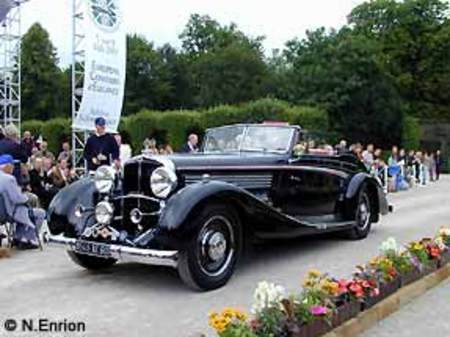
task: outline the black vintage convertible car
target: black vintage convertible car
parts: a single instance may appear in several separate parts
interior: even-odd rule
[[[352,155],[333,156],[296,153],[296,146],[303,134],[299,126],[238,124],[207,130],[202,153],[191,155],[153,156],[143,154],[125,163],[123,177],[118,176],[111,167],[101,167],[90,177],[81,180],[62,190],[51,203],[49,213],[50,243],[66,246],[73,261],[89,270],[108,267],[120,260],[172,267],[177,269],[184,282],[197,289],[208,290],[223,286],[232,275],[245,242],[294,237],[339,231],[353,239],[363,239],[369,234],[372,224],[389,211],[384,191],[378,181],[368,173],[363,164]]]

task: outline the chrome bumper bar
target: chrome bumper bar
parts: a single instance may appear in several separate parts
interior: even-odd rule
[[[145,249],[123,246],[112,244],[105,244],[108,246],[110,255],[108,257],[125,262],[134,262],[143,264],[176,268],[178,264],[178,251],[166,251],[150,249]],[[63,246],[72,251],[76,251],[75,246],[76,248],[77,239],[69,238],[62,236],[48,236],[48,244],[52,246]],[[78,252],[78,253],[102,258],[106,257],[99,254]]]

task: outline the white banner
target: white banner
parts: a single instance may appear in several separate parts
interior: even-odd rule
[[[85,36],[84,44],[85,48],[85,72],[82,102],[77,117],[73,122],[73,128],[81,130],[93,130],[96,117],[103,117],[107,120],[107,132],[116,132],[119,125],[123,103],[126,74],[126,36],[120,4],[120,0],[85,0],[84,4]]]

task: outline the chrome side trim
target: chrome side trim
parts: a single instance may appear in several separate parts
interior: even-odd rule
[[[261,188],[265,189],[271,187],[273,178],[273,175],[261,174],[263,175],[218,175],[212,174],[208,176],[208,181],[220,181],[232,184],[244,188]],[[193,174],[185,175],[185,180],[186,184],[191,184],[199,182],[204,181],[204,175]]]
[[[112,244],[108,244],[111,254],[111,258],[119,260],[123,262],[132,262],[146,264],[148,265],[161,266],[176,268],[178,264],[178,251],[168,251],[136,248]],[[48,240],[50,245],[66,247],[66,248],[74,252],[77,239],[69,238],[62,236],[50,236]],[[104,256],[92,254],[88,254],[91,256],[104,258]]]

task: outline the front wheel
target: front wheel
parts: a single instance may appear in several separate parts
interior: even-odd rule
[[[73,262],[82,267],[89,270],[100,270],[108,268],[114,265],[118,261],[114,259],[101,258],[85,255],[79,254],[73,251],[67,251],[68,255]]]
[[[218,204],[205,206],[197,217],[194,219],[192,224],[195,229],[195,233],[188,243],[187,247],[184,251],[180,252],[178,271],[181,278],[186,284],[192,288],[206,291],[218,288],[226,284],[233,274],[242,246],[242,232],[238,214],[233,208]]]
[[[355,240],[360,240],[366,238],[370,232],[372,223],[372,209],[371,205],[370,196],[365,188],[362,188],[358,196],[357,204],[355,214],[355,225],[348,233],[349,238]]]

